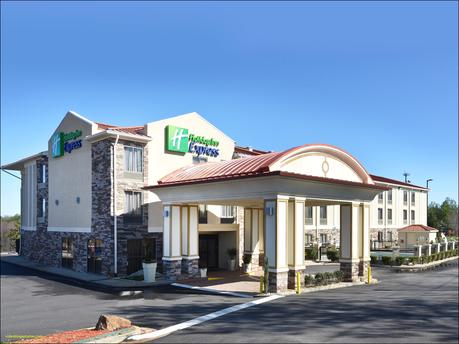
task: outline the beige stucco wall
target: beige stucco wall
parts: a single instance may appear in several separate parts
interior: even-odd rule
[[[434,242],[436,241],[436,237],[437,233],[435,232],[406,232],[400,231],[399,234],[400,247],[406,249],[412,248],[415,245],[428,244],[433,241]],[[403,243],[401,242],[403,239]]]
[[[49,206],[48,230],[84,232],[90,231],[91,225],[91,210],[92,194],[91,189],[92,175],[91,144],[85,140],[85,137],[94,133],[97,130],[94,124],[71,113],[67,114],[51,136],[48,142],[48,152],[49,156],[48,169],[49,191]],[[51,139],[55,132],[63,132],[68,133],[77,130],[81,130],[83,135],[77,139],[82,139],[82,147],[74,150],[70,153],[65,152],[63,156],[55,158],[52,157],[52,143]],[[80,196],[80,202],[79,205],[75,199]],[[59,204],[55,205],[57,199]]]
[[[177,169],[192,164],[192,159],[195,154],[190,153],[180,154],[169,153],[165,149],[165,129],[167,125],[173,125],[190,129],[189,133],[215,139],[219,141],[220,156],[216,157],[208,157],[208,162],[216,162],[232,159],[235,144],[233,140],[202,117],[196,112],[149,123],[147,125],[147,135],[151,137],[151,141],[147,145],[149,154],[148,159],[148,185],[156,185],[159,179]],[[148,227],[150,232],[162,232],[162,204],[153,192],[149,192],[145,201],[149,203],[149,220]],[[219,215],[219,211],[215,209],[211,209],[209,216],[212,223],[213,221],[213,214]]]

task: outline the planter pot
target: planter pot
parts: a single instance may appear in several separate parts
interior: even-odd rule
[[[250,263],[248,264],[243,264],[243,272],[246,273],[247,273],[251,272],[251,266],[252,264]]]
[[[235,259],[231,259],[229,260],[228,261],[228,271],[235,271],[235,266],[236,262]]]
[[[200,274],[201,278],[206,278],[207,276],[207,268],[200,268],[199,271],[200,269]]]
[[[157,263],[142,263],[143,266],[144,282],[155,282],[156,275]]]

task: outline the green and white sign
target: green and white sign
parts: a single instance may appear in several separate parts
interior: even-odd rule
[[[166,150],[170,152],[175,152],[184,154],[188,152],[197,154],[198,155],[205,155],[213,157],[217,157],[220,153],[218,147],[220,143],[212,138],[209,139],[203,136],[199,136],[194,134],[190,134],[188,129],[186,128],[170,125],[166,126]]]
[[[81,139],[73,141],[82,135],[82,130],[77,130],[69,133],[58,132],[54,134],[51,140],[52,142],[52,157],[55,158],[63,156],[65,152],[70,153],[75,149],[81,148],[82,144]]]

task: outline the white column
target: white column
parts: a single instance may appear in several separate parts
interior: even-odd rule
[[[162,257],[163,265],[163,269],[167,279],[176,279],[181,273],[181,267],[182,253],[181,244],[182,240],[181,233],[181,207],[178,205],[164,205],[163,208],[163,259]]]
[[[427,254],[429,257],[432,253],[432,249],[431,251],[432,248],[432,245],[430,244],[428,244],[427,247]]]

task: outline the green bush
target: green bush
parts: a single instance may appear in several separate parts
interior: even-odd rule
[[[333,262],[338,262],[339,260],[339,251],[335,249],[331,249],[327,251],[327,258]]]
[[[383,265],[391,265],[393,264],[393,260],[391,256],[382,256],[381,259]]]
[[[371,265],[376,265],[378,262],[378,257],[376,256],[370,256],[371,261]]]
[[[417,257],[412,256],[408,258],[408,260],[410,263],[417,264],[418,259],[417,258]]]
[[[313,276],[308,274],[306,274],[304,278],[305,278],[305,285],[308,286],[313,286],[315,284],[315,280]]]
[[[399,256],[395,258],[395,261],[396,265],[400,266],[406,264],[406,258],[401,256]]]
[[[324,284],[324,277],[323,273],[319,273],[321,272],[315,274],[315,281],[316,285],[320,285]]]
[[[432,259],[432,261],[434,261],[438,260],[438,255],[434,253],[434,254],[431,255]]]
[[[344,274],[342,271],[338,270],[334,272],[334,275],[337,282],[341,282],[343,280]]]
[[[318,256],[318,247],[317,245],[313,245],[313,246],[305,248],[305,259],[308,260],[316,260]]]
[[[440,260],[443,260],[445,257],[445,252],[443,251],[444,252],[440,252]]]
[[[426,257],[425,256],[421,256],[423,257],[420,257],[420,262],[421,264],[425,264],[427,261]]]
[[[327,284],[331,284],[335,281],[335,277],[333,273],[329,272],[325,272],[324,275],[324,282],[325,286]]]
[[[252,255],[247,253],[246,252],[243,256],[243,263],[246,264],[246,265],[251,263],[252,259]]]

